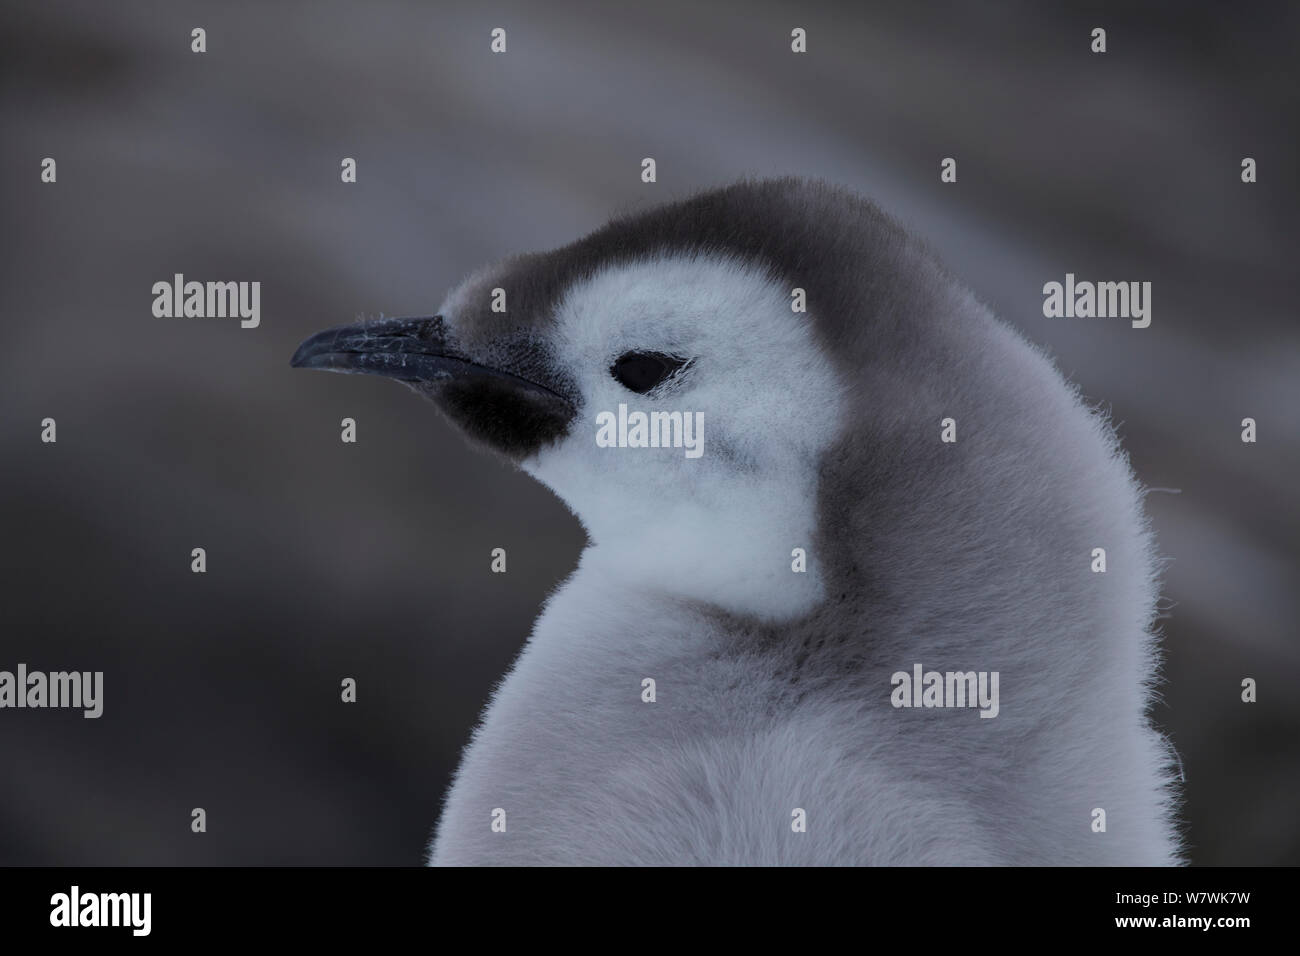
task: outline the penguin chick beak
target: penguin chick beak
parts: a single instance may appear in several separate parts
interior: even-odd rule
[[[545,359],[526,343],[512,365],[530,372],[527,378],[505,367],[492,367],[475,361],[451,341],[441,316],[417,318],[390,318],[334,328],[312,335],[299,346],[289,364],[294,367],[349,373],[379,375],[403,382],[433,401],[466,435],[518,461],[563,436],[576,416],[575,402],[559,392],[564,383],[542,383],[538,372],[546,369]],[[512,350],[506,347],[500,350],[509,355]]]

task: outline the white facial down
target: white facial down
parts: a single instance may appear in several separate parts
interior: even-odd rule
[[[751,266],[723,258],[680,256],[611,266],[568,290],[558,306],[551,332],[558,362],[573,376],[584,398],[580,416],[566,437],[522,462],[523,468],[558,494],[582,521],[595,546],[584,558],[584,568],[598,567],[636,586],[661,588],[671,596],[706,602],[735,613],[782,620],[809,611],[822,598],[822,581],[814,541],[818,460],[840,430],[842,385],[812,338],[809,315],[792,311],[792,294]],[[687,426],[693,447],[600,447],[617,439],[620,404],[626,406],[624,440],[638,442],[634,413],[676,412]],[[621,383],[610,369],[628,353],[661,353],[687,360],[686,365],[642,395]],[[683,434],[659,418],[649,440]],[[796,547],[806,552],[806,572],[793,571]]]

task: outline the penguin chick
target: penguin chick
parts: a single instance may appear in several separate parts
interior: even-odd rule
[[[555,252],[517,256],[468,277],[429,319],[387,319],[320,333],[299,347],[294,366],[391,376],[427,396],[474,441],[507,457],[569,504],[590,537],[576,571],[549,600],[520,656],[493,695],[449,792],[429,855],[431,864],[1078,864],[1153,865],[1178,863],[1171,750],[1146,717],[1157,669],[1155,554],[1138,487],[1108,423],[1087,408],[1044,355],[995,319],[895,222],[859,196],[818,182],[783,179],[742,183],[620,219]],[[697,458],[674,446],[606,447],[597,434],[619,410],[678,412],[703,426]],[[899,707],[898,678],[915,672],[999,674],[997,715],[940,697]],[[1106,550],[1106,572],[1093,571],[1095,548]]]

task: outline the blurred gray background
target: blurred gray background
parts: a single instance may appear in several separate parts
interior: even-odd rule
[[[757,173],[817,175],[864,191],[927,237],[956,273],[1114,415],[1141,480],[1160,489],[1148,503],[1165,556],[1167,680],[1156,716],[1182,753],[1191,859],[1202,864],[1300,863],[1297,475],[1300,471],[1300,326],[1297,322],[1297,4],[1064,5],[716,3],[58,2],[0,6],[0,168],[4,342],[0,352],[0,666],[106,671],[105,717],[53,711],[0,711],[0,864],[418,864],[467,733],[550,590],[572,570],[584,539],[577,523],[541,486],[467,447],[426,405],[387,381],[293,372],[287,360],[306,334],[368,314],[428,314],[462,275],[483,262],[572,240],[621,212]],[[1044,320],[1041,285],[1070,271],[1082,278],[1153,281],[1153,325],[1140,332],[1117,320]],[[262,281],[262,327],[245,331],[232,319],[154,319],[150,286],[173,276]],[[489,551],[508,548],[509,574],[489,574]],[[1259,444],[1240,443],[1240,419],[1259,419]],[[1258,704],[1239,702],[1242,676],[1260,681]],[[788,52],[792,27],[808,30],[808,55]],[[489,54],[489,31],[507,28],[508,54]],[[339,182],[341,157],[358,159],[359,183]],[[1108,29],[1108,54],[1089,52],[1091,27]],[[1259,183],[1240,183],[1241,157],[1258,159]],[[958,184],[939,183],[942,157],[958,159]],[[338,702],[344,676],[359,680],[359,703]],[[641,157],[657,158],[659,183],[640,183]],[[39,421],[57,418],[58,444],[40,444]],[[190,808],[208,810],[208,834],[190,833]],[[358,444],[339,442],[342,417],[358,420]],[[190,550],[207,548],[208,574],[190,573]],[[44,156],[58,160],[57,185],[38,181]],[[190,53],[192,27],[207,29],[208,53]]]

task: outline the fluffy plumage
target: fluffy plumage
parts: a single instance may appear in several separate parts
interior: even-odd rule
[[[494,695],[449,793],[430,857],[434,864],[1166,864],[1180,861],[1173,819],[1171,751],[1146,717],[1156,673],[1156,561],[1139,489],[1112,431],[1039,351],[996,320],[896,223],[856,195],[821,184],[789,179],[740,184],[612,223],[565,249],[512,259],[470,277],[439,310],[462,353],[537,381],[560,381],[576,412],[566,432],[515,459],[569,504],[592,538],[576,572],[550,599],[521,655]],[[592,416],[623,401],[634,407],[702,410],[707,427],[704,457],[688,461],[678,449],[598,449]],[[920,662],[926,669],[1001,672],[1001,709],[995,720],[968,709],[894,709],[890,675]],[[660,350],[692,359],[662,394],[631,395],[609,376],[611,361],[630,349]],[[510,312],[489,311],[491,288],[507,288]],[[791,572],[791,549],[807,548],[809,573]],[[956,419],[958,442],[940,442],[940,419]],[[790,311],[792,288],[807,290],[807,315]],[[1094,547],[1107,549],[1108,571],[1090,571]],[[511,357],[523,340],[533,349],[525,371]],[[656,680],[657,702],[641,702],[644,677]],[[1106,833],[1092,832],[1093,808],[1106,810]],[[806,810],[807,832],[792,831],[793,809]],[[506,832],[490,828],[494,808],[506,810]]]

